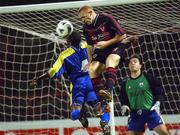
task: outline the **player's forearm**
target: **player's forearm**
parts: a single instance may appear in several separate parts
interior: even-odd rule
[[[47,72],[43,74],[37,78],[37,81],[43,80],[47,78],[49,78],[49,76],[48,72]]]
[[[118,43],[119,42],[120,42],[127,37],[125,33],[124,35],[117,35],[113,38],[107,41],[107,46]]]
[[[93,50],[92,46],[88,45],[87,49],[88,55],[88,59],[90,63],[92,60],[92,56]]]
[[[47,71],[46,73],[45,73],[38,77],[33,78],[33,79],[30,84],[31,86],[35,86],[42,80],[49,77],[49,75]]]

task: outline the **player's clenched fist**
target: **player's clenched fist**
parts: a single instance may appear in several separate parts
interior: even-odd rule
[[[34,78],[33,79],[30,84],[30,85],[34,87],[37,86],[38,78],[36,77]]]

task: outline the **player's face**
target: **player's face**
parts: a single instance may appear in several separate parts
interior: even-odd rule
[[[136,72],[140,70],[141,70],[142,64],[141,66],[140,62],[138,58],[131,58],[129,62],[129,70],[132,72]]]
[[[91,9],[86,9],[82,10],[79,14],[79,16],[81,20],[83,23],[88,25],[93,23],[94,19],[94,14],[95,14],[93,10]]]

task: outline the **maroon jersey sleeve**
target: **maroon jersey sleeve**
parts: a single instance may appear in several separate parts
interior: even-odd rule
[[[93,43],[91,39],[89,34],[87,34],[89,33],[85,31],[85,28],[83,28],[83,34],[85,38],[88,45],[93,45]]]
[[[125,34],[125,33],[124,29],[120,26],[119,22],[111,15],[106,13],[103,13],[104,16],[106,16],[108,25],[109,25],[111,30],[115,32],[116,34],[121,35]]]

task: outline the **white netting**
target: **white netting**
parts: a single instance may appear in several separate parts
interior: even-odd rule
[[[126,29],[127,33],[133,34],[142,34],[152,32],[162,32],[175,30],[179,29],[179,12],[180,14],[179,8],[180,2],[177,0],[166,0],[164,1],[160,0],[156,2],[152,2],[146,3],[138,3],[130,4],[121,4],[120,1],[118,5],[118,1],[112,0],[113,1],[108,3],[113,4],[117,5],[110,5],[106,2],[105,6],[96,6],[102,4],[96,4],[96,2],[89,2],[90,4],[95,6],[96,11],[101,12],[107,12],[113,14],[120,22],[122,26]],[[81,29],[82,25],[77,15],[78,7],[84,3],[77,5],[76,2],[69,3],[55,4],[51,6],[40,6],[40,8],[31,6],[24,7],[22,11],[20,7],[16,7],[14,10],[11,8],[2,8],[0,16],[1,19],[0,22],[1,25],[9,26],[13,26],[18,28],[24,30],[32,31],[44,35],[49,35],[55,32],[55,28],[59,20],[66,19],[70,20],[75,26],[75,29]],[[31,10],[44,10],[42,11],[22,12],[24,9]],[[54,7],[58,9],[50,10],[47,10],[48,8],[51,9]],[[18,13],[12,13],[12,11],[13,11]],[[72,7],[67,9],[68,6]],[[11,13],[5,13],[9,11]],[[76,8],[73,8],[73,4],[74,6]],[[21,12],[17,12],[20,10]],[[59,10],[58,8],[59,5]]]
[[[1,110],[0,114],[3,121],[21,120],[46,119],[52,119],[64,117],[67,117],[67,114],[63,115],[67,110],[68,104],[66,100],[65,94],[63,94],[65,87],[61,81],[53,81],[45,80],[35,89],[31,88],[29,84],[33,77],[38,76],[42,74],[48,70],[53,64],[54,60],[57,56],[56,43],[49,40],[37,37],[34,37],[25,33],[7,28],[1,27],[1,44],[0,51],[1,55],[0,62],[1,79],[0,92],[2,102],[1,103]],[[58,46],[59,50],[61,48]],[[55,115],[58,114],[58,116]]]
[[[179,62],[180,56],[180,33],[173,33],[159,34],[155,33],[153,34],[147,34],[139,37],[138,42],[138,44],[135,44],[128,49],[127,48],[126,54],[127,58],[133,54],[136,53],[136,54],[140,54],[143,59],[143,69],[147,72],[152,74],[158,77],[163,86],[165,93],[166,97],[166,101],[163,104],[162,109],[162,113],[165,114],[177,114],[180,112],[179,107],[180,98],[179,97],[180,95],[179,90],[180,84],[179,86],[180,79],[179,74],[180,76],[180,60]],[[118,79],[120,84],[121,81],[122,83],[122,76],[124,79],[128,75],[127,64],[126,62],[120,69],[119,75],[121,75]],[[120,111],[115,111],[120,109],[116,108],[114,112],[118,112],[118,117],[120,113]],[[119,104],[118,97],[117,98],[116,103]],[[115,94],[119,96],[120,92]],[[119,88],[118,87],[116,91],[117,93]]]
[[[71,2],[71,8],[66,9],[63,7],[47,11],[46,6],[43,7],[44,11],[33,11],[12,13],[11,10],[5,11],[10,8],[0,10],[0,58],[0,121],[17,121],[61,119],[68,118],[70,109],[68,95],[69,83],[67,79],[59,79],[45,80],[36,88],[31,88],[29,85],[29,81],[33,79],[34,76],[39,76],[50,68],[59,53],[65,48],[60,44],[56,42],[62,41],[57,39],[55,35],[55,28],[59,20],[66,19],[70,20],[73,23],[76,30],[81,30],[82,25],[77,16],[78,6],[74,4],[74,9]],[[158,77],[162,81],[166,96],[167,101],[162,105],[162,114],[176,114],[180,113],[180,98],[179,100],[180,76],[180,20],[179,16],[180,12],[180,1],[176,0],[164,1],[144,3],[121,4],[120,2],[115,1],[116,4],[110,5],[106,4],[101,6],[97,5],[95,7],[96,11],[111,13],[118,19],[129,35],[140,35],[137,43],[126,50],[126,59],[135,52],[143,56],[145,70],[150,72]],[[118,85],[114,94],[114,108],[115,116],[120,116],[120,105],[118,97],[120,91]],[[118,81],[121,82],[122,78],[126,77],[127,73],[124,63],[118,73]],[[64,6],[68,5],[67,2]],[[93,5],[94,3],[89,3]],[[89,116],[92,112],[91,110]]]

